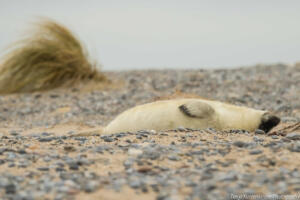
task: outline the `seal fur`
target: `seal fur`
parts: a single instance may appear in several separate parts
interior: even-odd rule
[[[181,127],[199,129],[213,128],[217,130],[223,130],[240,129],[249,131],[253,131],[257,129],[261,129],[268,132],[280,122],[281,119],[267,111],[258,110],[254,109],[210,100],[195,98],[185,98],[179,99],[163,100],[136,106],[127,110],[120,114],[104,128],[98,131],[80,133],[75,136],[86,136],[98,134],[109,134],[121,132],[135,132],[141,130],[152,130],[161,131],[174,129]]]
[[[266,111],[252,109],[247,107],[237,106],[221,102],[201,99],[173,99],[171,100],[163,100],[145,104],[134,107],[125,111],[119,115],[103,129],[104,133],[111,133],[131,131],[132,132],[142,130],[155,130],[157,131],[174,129],[180,127],[203,129],[211,127],[218,130],[241,129],[251,131],[260,128],[267,132],[279,123],[280,119]]]

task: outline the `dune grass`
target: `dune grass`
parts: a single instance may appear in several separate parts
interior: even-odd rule
[[[30,36],[14,44],[11,48],[7,55],[5,55],[0,66],[0,93],[7,93],[30,92],[47,90],[63,86],[73,86],[77,81],[92,80],[103,82],[107,80],[107,79],[101,72],[96,69],[96,66],[89,61],[87,53],[80,42],[77,39],[67,28],[53,21],[45,19],[36,24],[36,29],[32,31]]]

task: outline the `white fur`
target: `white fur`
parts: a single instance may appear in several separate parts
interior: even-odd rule
[[[143,130],[158,130],[156,131],[174,129],[180,127],[180,126],[188,128],[198,128],[203,129],[211,127],[218,130],[235,129],[242,129],[252,131],[259,127],[262,115],[267,112],[244,107],[236,106],[220,102],[200,99],[174,99],[172,100],[164,100],[137,106],[125,111],[119,115],[110,123],[103,130],[104,133],[112,133]],[[204,116],[190,117],[183,112],[178,108],[184,104],[197,115],[202,108],[205,110]],[[213,112],[205,112],[207,108],[212,108]],[[198,101],[200,106],[197,107]]]

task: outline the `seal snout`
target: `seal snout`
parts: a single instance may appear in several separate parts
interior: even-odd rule
[[[274,127],[280,123],[280,118],[270,113],[265,113],[262,117],[261,122],[259,126],[259,129],[263,130],[267,133],[268,132]]]

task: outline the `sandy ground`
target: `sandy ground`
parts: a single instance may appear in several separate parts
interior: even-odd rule
[[[120,80],[124,82],[114,89],[98,90],[84,88],[62,89],[39,93],[6,95],[0,97],[0,138],[0,195],[2,199],[151,199],[246,199],[252,197],[246,195],[262,195],[261,198],[273,197],[277,199],[300,193],[300,106],[299,102],[300,86],[300,68],[282,65],[258,66],[244,69],[207,71],[201,70],[187,71],[136,71],[107,73],[116,80]],[[251,133],[240,130],[223,132],[210,129],[200,130],[178,129],[164,132],[144,131],[133,133],[118,133],[110,135],[98,135],[87,137],[74,137],[72,136],[83,131],[95,131],[102,127],[122,111],[132,106],[151,101],[159,97],[171,94],[178,89],[184,92],[241,105],[271,110],[282,118],[282,123],[268,134]]]

